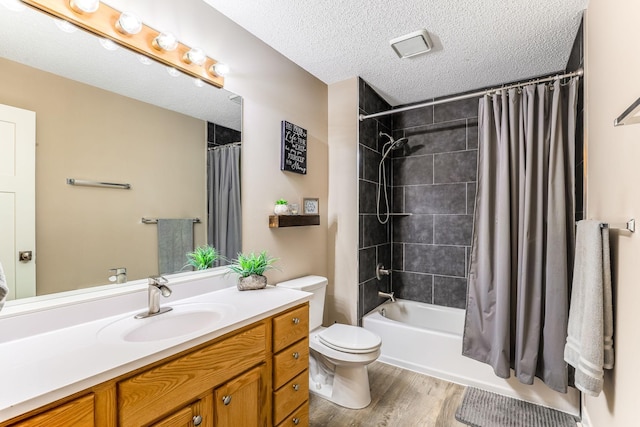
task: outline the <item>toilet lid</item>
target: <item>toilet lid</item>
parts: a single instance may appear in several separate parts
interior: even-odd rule
[[[381,338],[375,334],[363,328],[349,325],[338,324],[334,324],[318,333],[318,339],[325,345],[331,348],[348,353],[368,353],[377,350],[381,344]]]

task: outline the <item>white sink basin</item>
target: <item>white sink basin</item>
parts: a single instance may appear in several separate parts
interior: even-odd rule
[[[117,320],[100,329],[97,334],[99,340],[111,342],[132,342],[145,343],[178,338],[206,329],[210,329],[222,320],[225,316],[234,312],[235,308],[231,305],[216,303],[191,303],[187,304],[168,304],[174,310],[150,317],[136,320],[132,314]]]

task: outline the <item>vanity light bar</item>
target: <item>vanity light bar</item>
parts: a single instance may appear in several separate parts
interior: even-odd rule
[[[219,88],[224,87],[224,77],[213,72],[217,61],[206,56],[200,65],[192,61],[188,62],[184,59],[191,50],[190,47],[178,42],[176,48],[172,50],[157,49],[154,45],[154,40],[162,33],[142,23],[139,33],[133,34],[124,34],[115,26],[121,16],[121,12],[101,2],[98,8],[94,13],[78,13],[72,7],[69,0],[21,0],[25,3],[46,13],[70,22],[100,37],[107,38],[136,52],[151,57],[164,64]]]

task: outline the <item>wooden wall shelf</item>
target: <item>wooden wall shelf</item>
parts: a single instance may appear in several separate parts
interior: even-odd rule
[[[269,228],[279,228],[286,227],[305,226],[320,225],[320,215],[269,215]]]

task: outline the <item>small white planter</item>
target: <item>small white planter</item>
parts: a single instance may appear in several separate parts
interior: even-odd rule
[[[278,204],[276,204],[274,208],[274,213],[277,215],[284,215],[288,214],[289,208],[288,210],[288,205]]]

